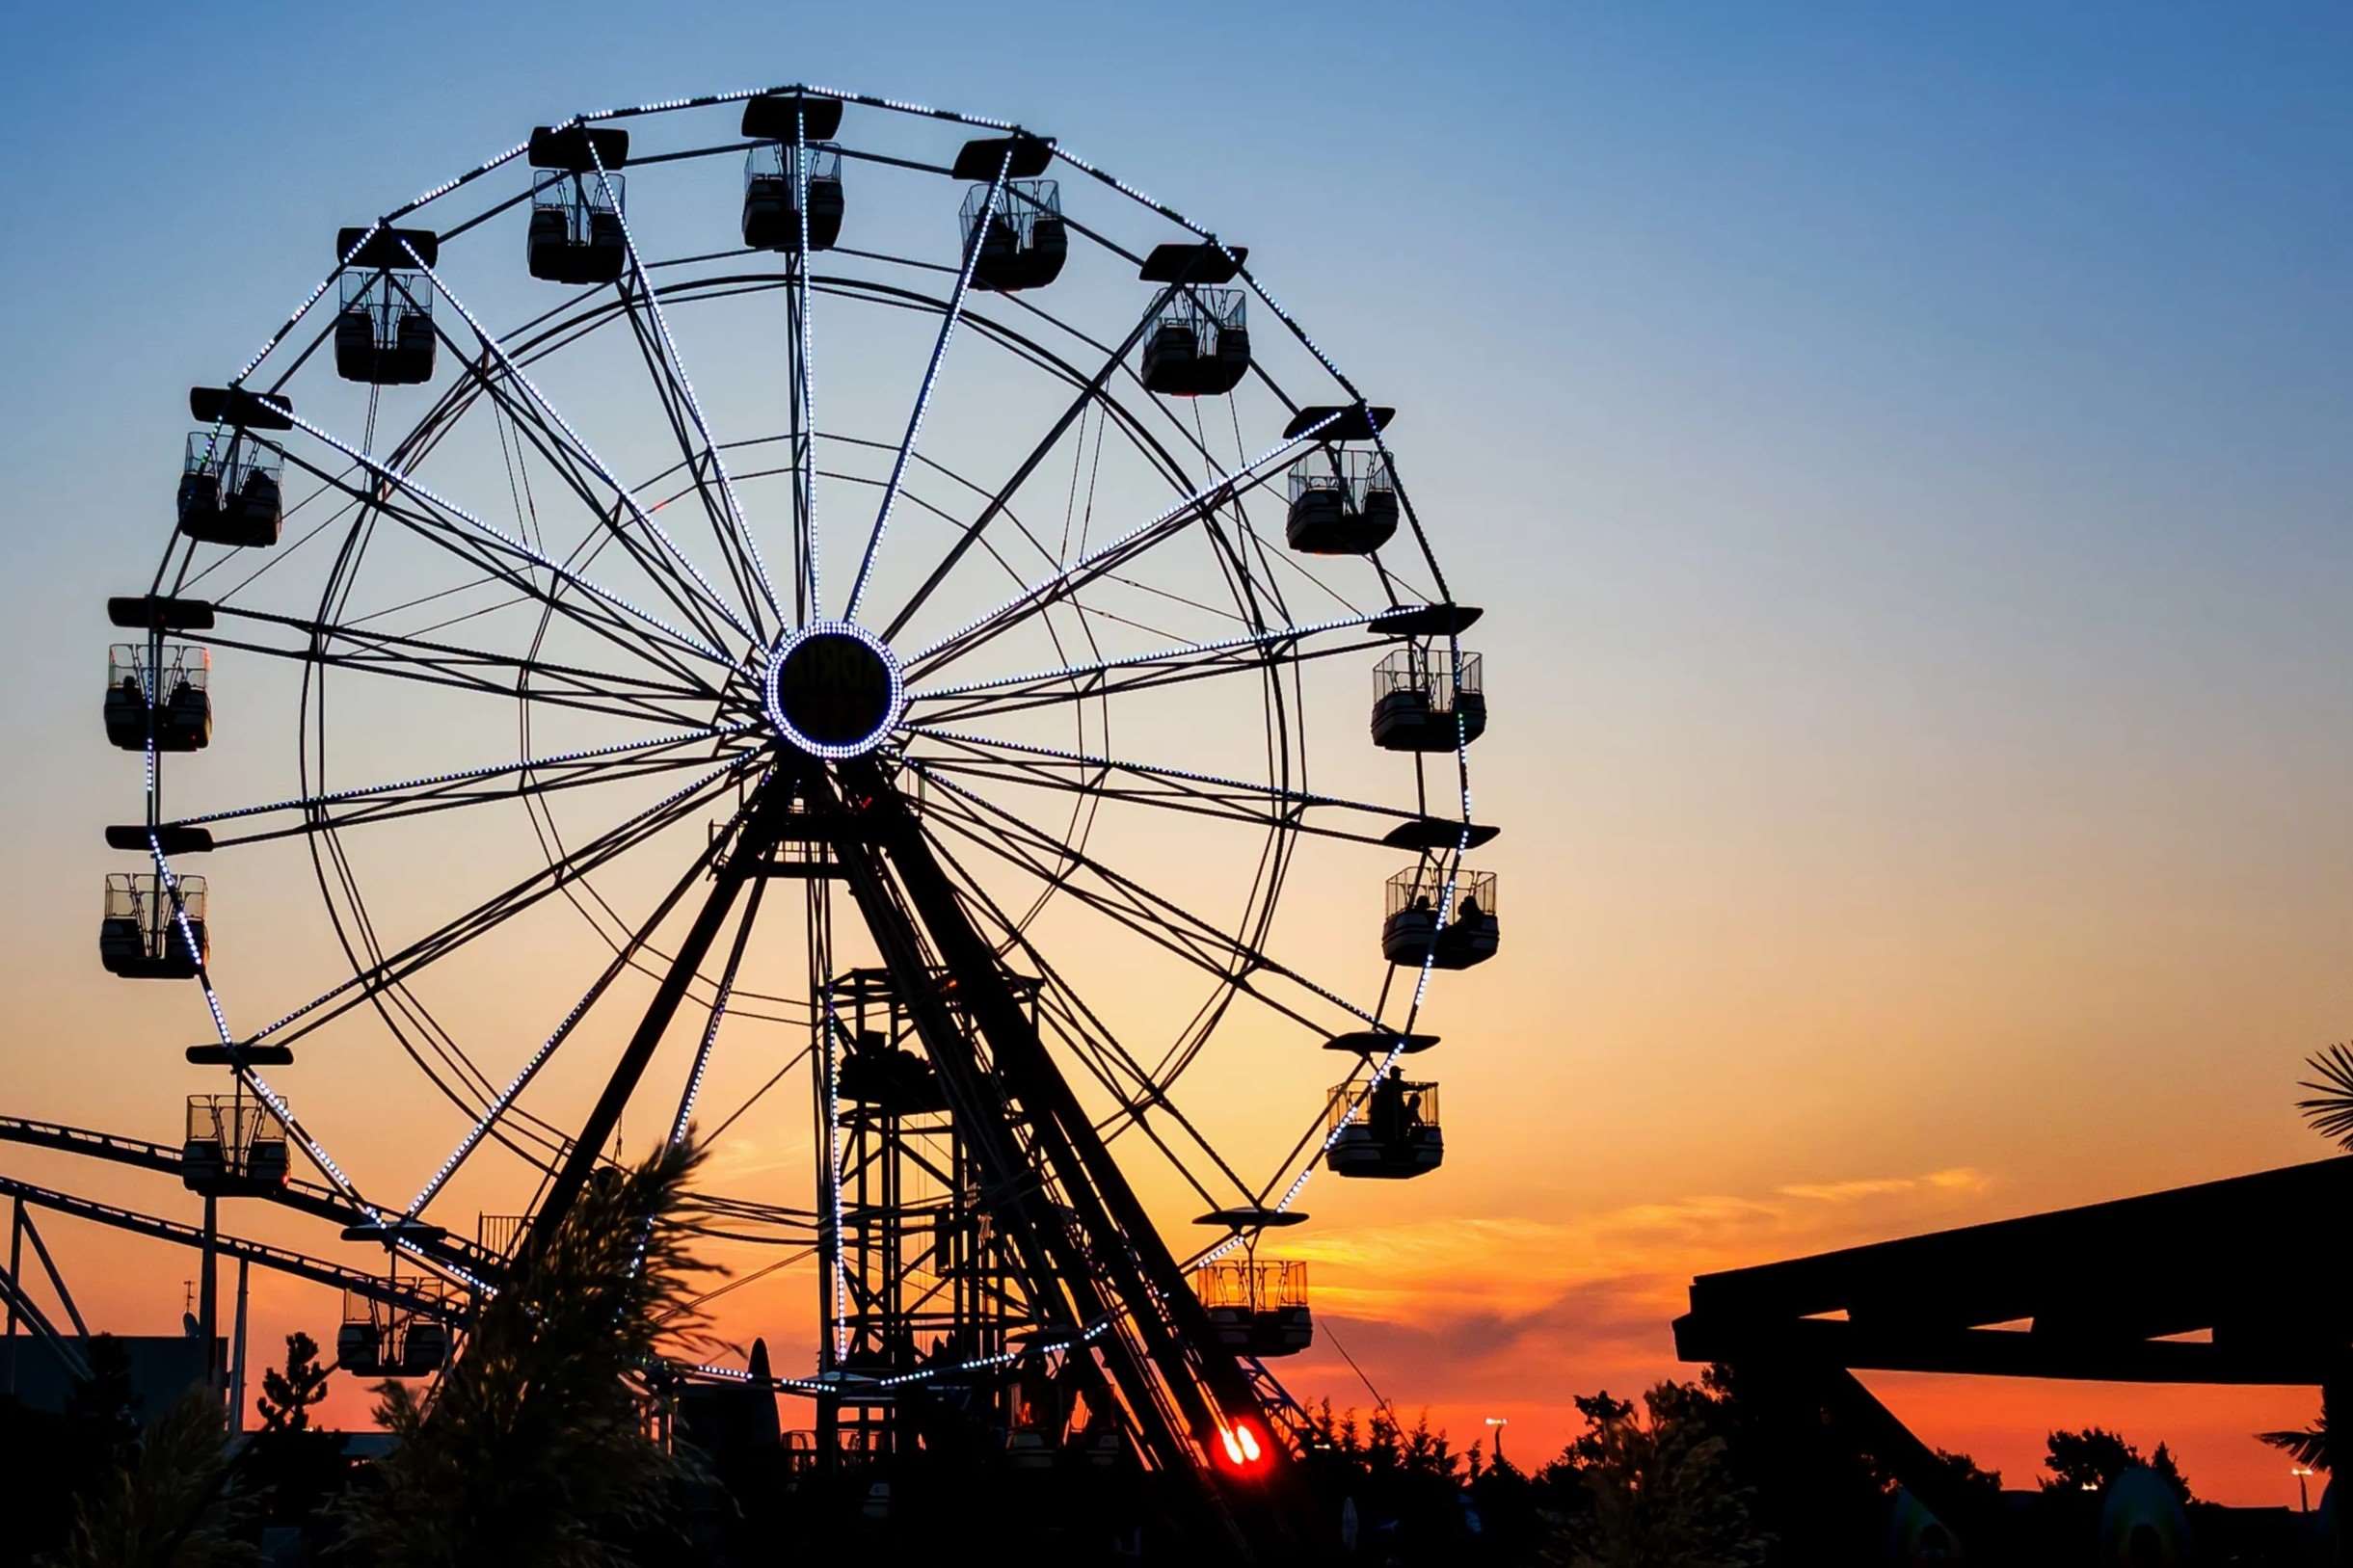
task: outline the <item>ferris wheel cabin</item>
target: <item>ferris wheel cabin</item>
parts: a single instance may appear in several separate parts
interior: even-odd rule
[[[344,1292],[342,1318],[336,1337],[336,1367],[357,1375],[387,1378],[427,1377],[439,1372],[448,1360],[451,1339],[447,1321],[408,1304],[389,1302],[348,1289]],[[418,1294],[446,1295],[446,1288],[429,1275],[398,1281],[404,1290]]]
[[[1406,1179],[1436,1169],[1443,1161],[1443,1139],[1438,1118],[1436,1083],[1406,1081],[1395,1071],[1381,1075],[1369,1088],[1360,1080],[1346,1081],[1332,1091],[1329,1113],[1330,1141],[1325,1154],[1326,1165],[1335,1175],[1348,1178]]]
[[[1416,967],[1428,962],[1437,969],[1461,970],[1486,961],[1498,951],[1500,931],[1497,908],[1497,879],[1493,873],[1462,869],[1457,873],[1452,917],[1440,926],[1447,879],[1444,868],[1434,860],[1426,860],[1393,876],[1387,884],[1387,913],[1382,931],[1382,952],[1390,964]]]
[[[1008,180],[983,231],[980,227],[991,187],[977,184],[969,189],[960,212],[960,226],[966,247],[976,247],[971,285],[989,292],[1010,292],[1045,286],[1058,278],[1068,255],[1067,224],[1062,216],[1057,180]]]
[[[1250,367],[1250,347],[1243,291],[1230,288],[1189,288],[1171,297],[1159,310],[1145,333],[1139,375],[1147,390],[1164,395],[1189,397],[1225,395],[1239,385]]]
[[[177,878],[180,903],[186,915],[184,931],[171,892],[154,873],[118,873],[106,875],[99,949],[103,967],[120,977],[183,979],[195,976],[209,953],[205,913],[205,879],[200,875]]]
[[[278,543],[282,525],[282,458],[243,429],[195,431],[188,436],[177,497],[179,532],[200,542],[236,547],[266,547]]]
[[[1308,554],[1340,555],[1371,554],[1388,542],[1398,528],[1399,506],[1388,459],[1382,452],[1325,446],[1301,458],[1289,471],[1289,504],[1286,532],[1291,548]]]
[[[189,1190],[216,1196],[262,1195],[284,1186],[290,1171],[286,1123],[265,1103],[251,1095],[202,1095],[189,1097],[181,1163],[182,1182]]]
[[[1400,752],[1446,752],[1477,740],[1486,729],[1487,711],[1483,683],[1483,655],[1463,651],[1457,661],[1451,650],[1418,641],[1388,655],[1376,667],[1370,730],[1375,746]]]
[[[794,253],[802,246],[802,217],[794,202],[800,161],[795,146],[807,153],[807,247],[812,251],[829,250],[838,242],[845,212],[840,150],[832,139],[838,135],[843,113],[842,100],[796,94],[766,94],[746,101],[740,126],[743,136],[762,142],[747,153],[741,232],[744,244],[753,249]]]
[[[1262,1261],[1246,1258],[1213,1261],[1195,1269],[1192,1281],[1220,1344],[1238,1354],[1263,1359],[1297,1354],[1311,1345],[1313,1333],[1305,1261]]]
[[[152,669],[147,645],[121,644],[110,646],[103,713],[107,736],[112,745],[127,751],[145,751],[151,731],[158,752],[185,753],[204,749],[212,735],[212,711],[208,694],[209,651],[201,647],[165,642]]]
[[[527,266],[532,277],[567,284],[598,284],[617,281],[628,268],[628,244],[622,218],[626,183],[618,172],[627,162],[628,140],[627,131],[575,125],[556,129],[538,127],[531,136],[528,155],[531,168],[553,172],[556,176],[534,182],[527,240]]]
[[[795,253],[802,243],[802,219],[795,205],[796,160],[791,148],[773,142],[755,146],[747,153],[741,232],[747,248]],[[808,201],[807,243],[812,252],[831,249],[838,242],[846,210],[839,147],[821,143],[806,146]]]
[[[346,228],[338,232],[336,255],[350,258],[339,284],[340,305],[333,330],[336,373],[344,380],[372,385],[420,385],[432,379],[437,344],[432,316],[432,287],[422,269],[438,261],[438,238],[428,230]]]

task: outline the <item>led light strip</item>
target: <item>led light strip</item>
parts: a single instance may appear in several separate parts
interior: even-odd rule
[[[998,173],[991,184],[978,226],[967,236],[963,264],[922,382],[904,439],[898,449],[872,531],[868,542],[843,619],[854,622],[897,498],[908,459],[916,446],[940,370],[958,325],[981,246],[1004,188],[1016,143],[1008,141]]]
[[[1114,657],[1093,663],[976,680],[950,686],[912,690],[909,701],[929,701],[952,698],[1003,687],[1075,678],[1126,668],[1181,660],[1189,657],[1295,641],[1325,632],[1369,625],[1373,621],[1406,607],[1401,606],[1297,626],[1289,625],[1228,640],[1177,645],[1149,652]]]
[[[372,965],[369,970],[358,973],[286,1013],[252,1036],[254,1043],[275,1034],[354,988],[370,988],[389,981],[389,964]],[[636,827],[726,772],[740,769],[746,761],[758,757],[761,753],[735,753],[720,768],[634,814],[610,832],[615,833]]]
[[[762,685],[763,708],[771,725],[791,744],[816,757],[837,760],[862,756],[873,751],[903,720],[908,696],[897,661],[886,645],[872,633],[846,621],[816,621],[789,634],[769,656]],[[781,702],[782,672],[794,651],[806,643],[820,637],[848,637],[874,653],[888,675],[889,690],[885,712],[870,733],[857,741],[839,743],[819,741],[805,734],[789,718]]]
[[[1083,571],[1190,512],[1201,512],[1221,504],[1229,492],[1236,493],[1263,468],[1287,455],[1342,416],[1337,412],[1270,449],[1252,462],[1195,492],[1146,523],[1065,568],[1042,583],[1030,587],[1003,605],[973,620],[957,631],[932,644],[906,661],[913,668],[973,633],[1033,601]]]
[[[639,751],[658,750],[697,740],[735,736],[757,727],[749,721],[740,724],[682,731],[653,739],[613,744],[385,784],[353,787],[319,795],[230,809],[185,818],[171,825],[179,827],[200,826],[283,811],[321,807],[382,794],[394,793],[572,764]]]
[[[407,1209],[406,1217],[414,1221],[479,1143],[557,1047],[568,1037],[613,974],[626,966],[635,950],[635,943],[625,945],[605,971],[496,1096]],[[650,810],[656,811],[686,797],[739,765],[733,759],[704,774]]]
[[[494,355],[506,374],[522,385],[536,406],[559,427],[588,461],[600,479],[612,488],[617,501],[626,506],[637,523],[651,533],[671,558],[683,567],[707,597],[709,605],[742,636],[757,644],[761,637],[737,616],[717,590],[618,479],[587,441],[572,427],[542,391],[433,268],[426,264],[405,238],[403,248],[439,292],[454,306],[479,340]]]
[[[354,449],[291,412],[286,415],[292,424],[352,460],[381,480],[457,518],[567,583],[661,631],[681,647],[732,670],[739,663],[724,653],[572,572],[528,545],[481,520],[407,475],[388,468],[375,459]]]
[[[800,248],[798,256],[799,330],[802,377],[798,464],[803,504],[803,532],[809,617],[821,618],[821,606],[816,497],[815,442],[816,439],[814,344],[809,280],[810,252],[808,210],[809,153],[805,141],[805,120],[797,116],[795,128],[796,209],[799,217]]]
[[[668,326],[657,296],[648,278],[631,234],[622,201],[613,189],[593,138],[584,138],[601,185],[613,208],[632,268],[674,373],[683,392],[685,404],[718,478],[730,514],[747,548],[762,593],[781,622],[783,614],[749,523],[728,475],[722,454],[706,422],[691,381]]]
[[[831,986],[827,986],[822,1034],[825,1044],[824,1071],[826,1076],[832,1222],[832,1286],[836,1362],[846,1358],[848,1342],[847,1315],[849,1289],[845,1258],[845,1219],[842,1194],[842,1140],[840,1111],[840,1064],[834,1038],[841,1028],[834,1005]]]

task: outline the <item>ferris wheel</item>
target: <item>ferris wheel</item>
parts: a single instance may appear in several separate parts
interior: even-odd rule
[[[229,1081],[190,1101],[183,1170],[207,1197],[302,1197],[422,1282],[346,1315],[343,1364],[386,1376],[432,1373],[473,1299],[533,1255],[628,1127],[714,1129],[735,1234],[810,1252],[818,1283],[814,1366],[685,1369],[810,1396],[822,1452],[903,1450],[964,1422],[1044,1462],[1070,1451],[1205,1473],[1282,1463],[1283,1394],[1264,1364],[1311,1342],[1304,1264],[1281,1253],[1310,1177],[1412,1179],[1442,1160],[1436,1084],[1404,1061],[1436,1045],[1432,979],[1498,950],[1496,879],[1466,861],[1495,831],[1473,819],[1467,756],[1487,723],[1480,660],[1388,430],[1396,413],[1360,391],[1232,243],[1039,133],[990,118],[804,85],[606,109],[557,123],[319,247],[328,273],[235,372],[193,390],[168,541],[147,590],[113,600],[106,733],[145,762],[145,818],[112,828],[100,956],[114,975],[195,982],[210,1037],[187,1055]],[[468,1235],[449,1218],[453,1185],[495,1168],[529,1196]],[[805,1134],[805,1177],[757,1157]],[[722,1118],[717,1085],[759,1085]]]

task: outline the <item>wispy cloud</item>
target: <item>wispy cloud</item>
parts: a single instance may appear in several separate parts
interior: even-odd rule
[[[1704,1194],[1612,1209],[1558,1220],[1443,1217],[1306,1239],[1292,1250],[1312,1263],[1320,1319],[1358,1361],[1423,1399],[1519,1400],[1566,1407],[1571,1393],[1635,1386],[1674,1371],[1671,1328],[1693,1275],[1986,1217],[1983,1200],[1997,1184],[1987,1171],[1967,1167],[1780,1186],[1760,1195]],[[1319,1352],[1299,1364],[1309,1385],[1345,1389],[1354,1376],[1334,1358],[1328,1384]]]

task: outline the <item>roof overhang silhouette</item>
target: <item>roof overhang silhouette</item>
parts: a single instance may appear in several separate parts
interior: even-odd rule
[[[2343,1364],[2353,1338],[2353,1255],[2335,1236],[2353,1207],[2353,1156],[2160,1192],[1697,1277],[1690,1289],[1691,1311],[1673,1324],[1679,1357],[1688,1362],[1791,1363],[1822,1368],[2173,1383],[2314,1385]]]

